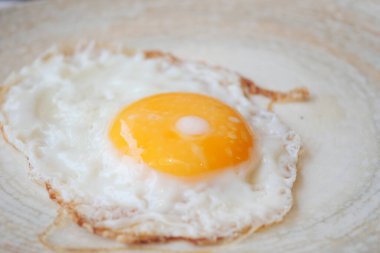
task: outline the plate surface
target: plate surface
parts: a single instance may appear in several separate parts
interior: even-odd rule
[[[246,240],[223,249],[228,252],[377,252],[380,246],[380,33],[380,3],[376,0],[354,1],[306,0],[272,1],[215,1],[124,1],[120,0],[108,1],[38,1],[0,11],[0,80],[4,80],[8,74],[29,63],[43,51],[55,44],[94,40],[118,43],[132,47],[165,50],[187,59],[201,60],[233,69],[254,80],[261,85],[275,89],[284,90],[299,86],[307,86],[312,94],[312,100],[303,104],[276,105],[274,109],[281,119],[301,135],[304,143],[304,151],[294,191],[295,205],[283,222],[258,231]],[[48,199],[44,189],[30,181],[27,174],[27,161],[0,139],[0,252],[51,252],[39,242],[38,236],[55,220],[57,207]],[[75,235],[57,230],[50,240],[53,246],[86,249],[91,246],[111,247],[106,240],[101,240],[69,226],[61,229],[73,230]],[[83,239],[78,243],[78,234]]]

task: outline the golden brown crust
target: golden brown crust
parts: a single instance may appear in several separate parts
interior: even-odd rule
[[[249,97],[255,95],[260,95],[269,98],[270,100],[268,107],[269,110],[272,110],[273,105],[276,103],[301,102],[309,100],[310,95],[308,89],[303,87],[298,87],[291,90],[287,92],[283,92],[275,91],[263,88],[257,85],[251,80],[247,78],[236,73],[236,74],[240,76],[240,83],[246,97]],[[174,64],[178,64],[183,61],[169,53],[167,53],[157,50],[144,51],[144,55],[147,59],[158,58],[164,58],[168,60]],[[225,69],[223,67],[217,66],[213,66],[217,71]],[[207,65],[202,62],[201,64]]]
[[[181,61],[180,59],[169,53],[164,52],[156,50],[146,50],[148,51],[144,51],[144,56],[146,59],[159,58],[163,58],[167,59],[173,63],[180,63]]]
[[[45,187],[49,195],[50,199],[57,203],[58,205],[69,213],[75,223],[93,233],[103,237],[113,239],[119,242],[130,244],[140,244],[159,243],[180,240],[187,241],[196,245],[207,245],[231,241],[241,236],[250,233],[251,229],[250,227],[245,228],[232,238],[225,238],[221,237],[213,238],[194,238],[167,236],[152,234],[133,234],[105,227],[97,227],[94,222],[87,218],[78,211],[75,204],[70,202],[65,202],[58,191],[54,189],[49,182],[45,182]],[[251,80],[239,75],[240,77],[240,83],[245,96],[260,95],[267,97],[271,100],[270,107],[275,103],[280,102],[306,101],[309,97],[309,93],[307,89],[303,88],[299,88],[286,92],[279,92],[265,89],[258,86]],[[175,64],[182,64],[182,60],[170,54],[156,50],[144,51],[144,57],[148,59],[157,58],[164,58]],[[134,50],[118,47],[111,47],[106,44],[95,44],[94,48],[107,48],[114,52],[118,52],[130,56],[134,54]],[[69,46],[59,46],[59,52],[68,57],[76,53],[77,47]],[[48,52],[40,58],[45,62],[55,55],[54,53]],[[1,99],[7,91],[7,87],[0,90],[0,103],[2,102]],[[0,124],[1,132],[5,140],[8,140],[5,134]],[[216,66],[215,70],[223,70],[223,68]],[[17,149],[14,145],[7,141],[11,145]]]
[[[301,87],[295,88],[287,92],[282,92],[266,89],[256,85],[253,81],[242,76],[240,79],[241,86],[244,92],[247,97],[254,95],[261,95],[266,97],[271,100],[268,106],[268,110],[272,110],[274,103],[301,102],[308,100],[310,96],[309,92],[307,88]]]
[[[310,97],[308,89],[303,87],[297,87],[287,92],[283,92],[266,89],[257,85],[255,82],[237,73],[234,73],[240,76],[240,83],[246,97],[249,97],[255,95],[260,95],[266,97],[271,100],[268,106],[268,110],[272,110],[274,104],[277,103],[300,102],[307,101]],[[146,50],[143,52],[146,59],[162,58],[168,60],[173,64],[180,64],[184,62],[183,60],[169,53],[158,50]],[[121,53],[130,56],[136,53],[136,51],[132,49],[107,43],[98,42],[93,44],[93,48],[99,49],[106,48],[112,52],[117,53]],[[74,55],[78,50],[87,48],[89,43],[83,43],[79,45],[59,45],[58,48],[60,53],[67,57]],[[40,58],[45,61],[55,54],[51,52],[49,52]],[[217,66],[212,66],[216,71],[225,70],[223,67]],[[207,65],[205,62],[197,62],[200,64]]]
[[[189,238],[183,237],[165,236],[153,234],[133,234],[105,227],[99,227],[94,225],[94,222],[92,222],[84,216],[79,213],[76,209],[76,205],[73,203],[68,203],[63,201],[59,192],[53,189],[50,183],[46,182],[45,187],[49,195],[49,198],[55,202],[61,207],[65,209],[71,216],[75,223],[93,233],[103,237],[115,240],[122,243],[131,244],[139,244],[160,243],[179,240],[184,240],[192,243],[196,245],[201,245],[214,244],[222,241],[225,239],[220,237],[215,239],[203,238]]]

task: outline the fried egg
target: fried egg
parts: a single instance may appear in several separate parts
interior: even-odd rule
[[[7,141],[25,154],[30,164],[30,174],[33,180],[45,185],[51,198],[71,214],[75,222],[96,234],[126,243],[160,242],[175,240],[186,240],[197,244],[210,243],[237,238],[262,226],[281,221],[292,206],[292,186],[296,176],[296,165],[300,148],[300,137],[281,122],[275,114],[255,104],[244,89],[242,77],[235,72],[197,62],[187,62],[166,54],[122,49],[100,48],[93,45],[66,50],[56,47],[51,49],[30,65],[11,75],[6,81],[1,107],[1,121],[3,134]]]

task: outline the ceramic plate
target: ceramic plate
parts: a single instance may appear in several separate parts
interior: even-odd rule
[[[294,190],[294,206],[283,222],[261,229],[245,240],[222,249],[208,249],[217,252],[376,252],[380,246],[380,30],[380,5],[378,1],[332,1],[328,0],[248,1],[169,1],[165,0],[151,1],[123,0],[106,1],[94,0],[90,1],[34,1],[0,11],[0,80],[4,80],[8,74],[29,63],[42,52],[54,44],[73,43],[80,41],[102,41],[122,44],[134,48],[162,49],[186,59],[205,61],[232,69],[254,80],[260,85],[279,90],[285,90],[298,86],[307,86],[312,95],[311,100],[305,103],[298,103],[275,106],[274,110],[282,120],[301,135],[304,145],[303,153]],[[28,179],[26,159],[0,139],[0,252],[19,252],[84,251],[105,251],[117,248],[122,251],[125,247],[91,235],[68,222],[64,224],[52,224],[57,214],[57,206],[49,200],[45,190]]]

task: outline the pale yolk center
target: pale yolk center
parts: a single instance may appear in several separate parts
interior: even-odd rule
[[[179,119],[176,123],[176,128],[181,134],[190,135],[199,135],[207,133],[209,129],[209,125],[207,121],[206,120],[196,116],[184,116]]]
[[[254,143],[253,135],[248,125],[240,114],[232,108],[216,99],[203,95],[191,93],[165,93],[141,99],[124,108],[115,119],[110,129],[109,136],[114,146],[124,154],[140,159],[152,168],[156,170],[178,176],[193,176],[217,170],[235,166],[250,159]]]

